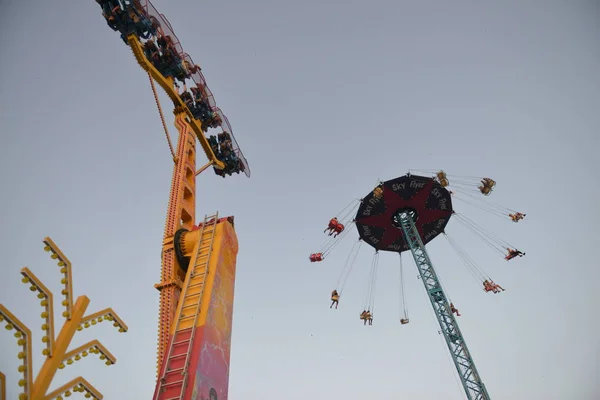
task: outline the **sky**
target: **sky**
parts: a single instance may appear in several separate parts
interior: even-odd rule
[[[208,171],[197,178],[197,219],[207,214],[234,215],[239,240],[229,390],[231,400],[367,399],[465,399],[413,260],[404,256],[409,325],[400,325],[397,255],[385,253],[380,256],[374,325],[365,328],[359,320],[373,250],[363,247],[337,310],[329,310],[329,297],[357,234],[352,231],[325,262],[311,264],[307,257],[323,243],[326,222],[353,199],[367,195],[378,179],[389,180],[414,169],[444,169],[449,174],[493,177],[498,185],[489,200],[527,213],[526,219],[515,224],[456,201],[455,208],[527,253],[509,264],[454,220],[446,230],[506,291],[497,295],[485,294],[442,236],[427,247],[447,293],[461,313],[458,323],[492,399],[589,400],[600,398],[599,373],[598,271],[595,247],[600,240],[597,179],[600,120],[600,3],[596,1],[383,1],[175,1],[155,0],[154,5],[168,17],[184,48],[201,67],[218,105],[229,119],[253,174],[221,178]],[[60,276],[43,248],[42,239],[50,235],[73,263],[74,292],[91,298],[90,312],[112,306],[131,329],[123,335],[104,325],[77,334],[73,346],[98,337],[118,359],[108,370],[100,361],[87,359],[58,373],[52,388],[82,374],[109,399],[149,399],[154,391],[158,296],[161,245],[172,170],[172,163],[148,79],[119,35],[108,28],[95,1],[1,0],[0,7],[0,166],[1,254],[0,301],[34,330],[36,367],[41,364],[41,306],[20,279],[19,269],[26,265],[58,293]],[[8,375],[10,400],[17,394],[17,345],[4,328],[0,333],[0,369]],[[173,139],[175,131],[167,97],[160,95]]]

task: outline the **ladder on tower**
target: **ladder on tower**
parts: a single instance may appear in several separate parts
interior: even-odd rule
[[[173,337],[164,359],[166,364],[159,381],[159,387],[155,393],[154,400],[183,400],[188,381],[188,371],[198,318],[201,310],[206,278],[209,272],[209,266],[218,220],[218,213],[212,216],[206,216],[201,228],[197,250],[190,263],[185,282],[179,301],[178,313],[175,317],[175,328]]]

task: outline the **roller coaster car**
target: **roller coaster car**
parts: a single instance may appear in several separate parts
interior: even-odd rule
[[[154,41],[150,40],[145,42],[142,46],[144,53],[145,57],[154,65],[158,65],[157,64],[160,60],[160,54],[158,48],[155,43]]]
[[[144,13],[142,8],[137,2],[131,3],[131,1],[101,0],[95,0],[100,5],[108,25],[115,31],[119,31],[124,42],[128,44],[126,37],[132,33],[143,39],[148,39],[157,34],[158,23],[149,19]]]
[[[192,110],[194,106],[194,102],[192,96],[188,91],[185,91],[180,94],[180,97],[182,100],[190,110]]]
[[[163,34],[159,34],[156,42],[161,53],[159,60],[156,64],[153,63],[157,70],[165,77],[169,77],[180,80],[181,82],[185,83],[185,79],[190,77],[189,73],[184,66],[183,61],[175,46],[171,37]]]
[[[234,173],[238,174],[244,171],[244,166],[233,147],[231,135],[228,132],[224,131],[218,134],[217,139],[212,134],[209,138],[209,142],[218,159],[224,163],[226,167],[222,170],[214,171],[219,175],[223,177],[226,175],[231,175]],[[215,152],[215,145],[219,145]],[[219,115],[215,113],[215,115]]]
[[[200,98],[196,97],[196,102],[192,109],[190,109],[195,119],[197,119],[204,124],[212,118],[212,113],[209,106],[206,101]],[[203,124],[203,131],[207,132],[207,128],[205,129]]]

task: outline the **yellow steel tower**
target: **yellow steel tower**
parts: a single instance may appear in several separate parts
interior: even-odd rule
[[[122,38],[131,49],[139,65],[148,75],[174,163],[162,248],[161,280],[155,287],[160,291],[160,302],[157,359],[158,376],[154,396],[155,400],[203,398],[226,400],[228,395],[229,357],[236,259],[238,248],[232,217],[220,218],[217,214],[208,216],[196,224],[196,176],[210,167],[220,176],[243,172],[250,177],[249,168],[236,142],[227,119],[218,107],[198,66],[183,49],[170,24],[149,0],[96,0],[109,27],[120,33]],[[155,82],[163,89],[174,105],[175,125],[178,131],[177,146],[173,148],[155,86]],[[209,162],[196,170],[196,140],[198,140]],[[205,131],[218,128],[222,131],[206,138]],[[183,84],[183,90],[180,94],[175,79]]]
[[[224,168],[223,162],[218,158],[204,135],[201,124],[181,99],[172,78],[163,76],[145,56],[140,42],[135,35],[129,35],[127,40],[140,66],[148,73],[156,99],[154,80],[163,88],[174,104],[175,124],[179,134],[176,150],[173,155],[174,164],[164,235],[162,254],[161,282],[154,286],[160,291],[160,311],[157,359],[158,377],[154,399],[189,399],[199,393],[208,397],[214,393],[220,399],[226,399],[228,391],[229,357],[236,258],[238,246],[232,217],[219,218],[218,214],[206,217],[203,222],[195,225],[196,176],[209,167]],[[208,159],[208,163],[196,170],[196,139],[198,139]],[[209,347],[218,352],[221,358],[199,350]],[[210,364],[208,358],[214,359]]]

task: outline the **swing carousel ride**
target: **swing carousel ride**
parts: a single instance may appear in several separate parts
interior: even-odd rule
[[[399,254],[400,262],[402,325],[409,324],[402,268],[402,252],[411,252],[456,368],[468,400],[488,400],[489,396],[477,370],[455,318],[461,315],[444,291],[426,249],[425,245],[441,234],[445,237],[486,293],[497,294],[505,290],[492,280],[444,230],[452,216],[508,261],[525,254],[461,213],[454,212],[452,203],[454,198],[516,223],[524,218],[526,214],[485,201],[483,196],[491,195],[496,185],[495,181],[489,178],[447,175],[444,171],[412,170],[428,176],[414,175],[410,172],[403,176],[380,183],[360,201],[353,201],[330,220],[324,232],[330,236],[317,252],[309,255],[310,262],[322,262],[349,232],[348,225],[355,223],[359,236],[358,241],[352,246],[335,288],[331,294],[331,308],[337,308],[345,286],[362,244],[366,243],[375,249],[371,265],[368,286],[360,318],[364,325],[372,325],[374,312],[375,288],[380,250]]]

